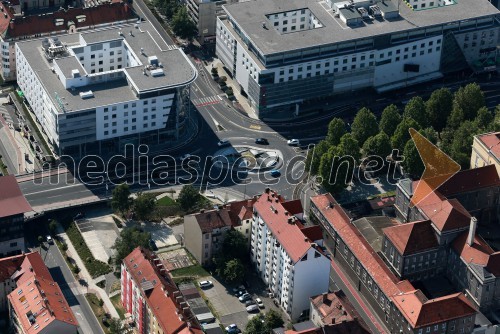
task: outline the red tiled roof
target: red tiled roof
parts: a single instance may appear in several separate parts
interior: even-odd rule
[[[464,228],[470,225],[471,216],[468,212],[457,199],[445,199],[443,200],[435,194],[434,195],[430,195],[419,203],[418,206],[423,213],[429,218],[439,231],[446,231],[455,229]]]
[[[420,290],[416,290],[411,292],[394,296],[393,295],[392,299],[412,327],[417,328],[423,327],[455,319],[473,315],[477,312],[470,302],[463,293],[457,293],[434,299],[426,300]]]
[[[200,213],[194,214],[194,216],[200,228],[203,233],[208,233],[212,232],[212,230],[220,228],[232,226],[232,221],[228,211],[225,209],[217,209],[215,210],[211,210]]]
[[[495,132],[497,133],[490,133],[479,135],[478,138],[491,152],[494,156],[500,159],[500,132]]]
[[[324,239],[323,238],[323,233],[321,227],[318,225],[314,225],[312,226],[306,227],[302,227],[301,230],[304,235],[310,240],[314,242],[315,241]]]
[[[490,255],[486,266],[489,272],[490,272],[497,277],[500,277],[500,252],[496,252]]]
[[[300,229],[303,224],[289,223],[289,219],[294,219],[292,214],[288,211],[283,204],[286,203],[282,197],[269,189],[269,193],[265,193],[261,195],[254,205],[254,208],[265,223],[272,232],[274,236],[280,243],[292,260],[294,262],[298,262],[311,246],[311,242],[308,240]],[[297,203],[295,202],[289,207],[294,209],[297,213],[296,207]],[[285,210],[289,212],[289,216],[285,214]]]
[[[4,258],[0,259],[0,283],[12,277],[12,276],[20,267],[25,257],[24,253],[23,255],[18,255]]]
[[[67,9],[56,11],[49,15],[31,15],[23,17],[15,17],[12,11],[6,6],[0,18],[0,32],[4,39],[54,32],[59,32],[68,31],[70,21],[74,24],[77,29],[92,26],[96,26],[107,23],[129,20],[137,17],[128,4],[124,2],[114,2],[92,7]],[[63,19],[65,24],[58,26],[55,25],[55,19]],[[84,22],[78,22],[76,17],[84,14],[86,18]]]
[[[33,210],[26,200],[20,189],[16,179],[14,175],[10,175],[6,176],[0,176],[0,218],[28,212]]]
[[[347,321],[349,322],[344,322],[333,324],[326,325],[322,327],[307,329],[300,331],[291,330],[287,330],[283,333],[288,334],[368,334],[371,332],[360,325],[358,321]]]
[[[392,206],[394,205],[396,196],[387,196],[389,197],[376,198],[371,200],[367,200],[372,210],[375,210],[383,208]]]
[[[344,242],[347,244],[351,251],[369,273],[386,296],[390,296],[399,293],[399,289],[395,286],[398,280],[385,264],[383,261],[357,229],[350,221],[347,215],[343,209],[330,194],[315,196],[310,199],[334,228]],[[329,207],[332,202],[333,207]]]
[[[122,261],[127,268],[138,287],[146,281],[151,282],[153,288],[145,291],[141,288],[140,289],[148,304],[151,311],[156,318],[163,331],[167,333],[182,333],[186,328],[188,333],[195,333],[198,325],[195,322],[194,327],[189,328],[186,322],[181,320],[176,313],[176,309],[180,307],[174,301],[174,291],[178,291],[177,287],[168,274],[163,275],[159,273],[159,269],[150,262],[151,254],[146,250],[137,247]],[[169,292],[167,297],[165,291]]]
[[[496,165],[487,165],[487,166],[461,171],[457,173],[437,189],[444,196],[448,197],[455,194],[468,192],[487,187],[491,187],[500,186],[500,178],[495,166]]]
[[[454,240],[452,246],[455,251],[466,263],[470,263],[470,262],[485,266],[487,265],[490,255],[494,253],[494,251],[479,235],[475,235],[474,240],[471,247],[467,242],[469,232],[464,232]]]
[[[435,232],[432,227],[430,221],[420,221],[416,222],[397,225],[392,227],[384,228],[383,232],[396,248],[401,255],[409,255],[421,252],[433,248],[438,247],[438,243],[436,237]]]
[[[302,204],[301,203],[300,199],[295,199],[297,200],[292,200],[285,202],[282,203],[283,208],[287,211],[288,211],[289,214],[294,215],[302,214],[303,212]]]
[[[22,284],[27,278],[28,280],[30,275],[23,275],[25,274],[34,273],[37,277],[41,277],[52,281],[52,277],[42,258],[38,252],[34,252],[25,254],[25,257],[21,265],[20,272],[24,274],[17,279],[17,284]]]
[[[241,220],[251,219],[253,211],[253,203],[257,200],[254,198],[230,203],[225,206],[229,211],[233,226],[238,226]]]
[[[356,319],[360,319],[359,315],[344,293],[340,290],[334,292],[326,293],[316,296],[310,298],[312,306],[317,310],[324,324],[328,324],[339,323],[345,321],[353,321]]]

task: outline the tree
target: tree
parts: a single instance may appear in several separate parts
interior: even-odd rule
[[[54,235],[56,231],[57,227],[57,222],[53,219],[49,221],[48,228],[51,235]]]
[[[225,233],[224,239],[222,245],[222,250],[223,254],[231,254],[231,257],[236,258],[241,260],[245,260],[248,256],[248,243],[246,237],[240,232],[236,230],[230,230]]]
[[[415,130],[419,130],[420,128],[419,124],[412,118],[403,118],[402,122],[398,125],[394,134],[391,138],[391,143],[393,148],[398,149],[402,151],[406,143],[411,137],[409,131],[410,128],[414,128]]]
[[[38,242],[39,242],[40,250],[40,252],[43,245],[44,239],[40,234],[37,238]]]
[[[109,321],[109,325],[108,329],[110,334],[120,334],[123,332],[122,329],[122,323],[120,319],[112,318]]]
[[[195,24],[188,15],[186,6],[180,6],[177,10],[172,19],[171,26],[174,33],[182,39],[186,39],[190,41],[197,35],[197,28]]]
[[[330,122],[328,126],[328,133],[327,131],[326,141],[331,145],[338,145],[340,142],[341,137],[346,133],[346,129],[345,124],[343,120],[339,118],[333,118]]]
[[[139,192],[133,203],[134,208],[134,212],[138,220],[143,221],[150,219],[154,213],[156,208],[156,197],[152,194]]]
[[[363,151],[366,156],[373,155],[381,157],[385,160],[386,157],[390,154],[392,150],[391,143],[389,136],[384,132],[380,132],[380,133],[367,139],[363,146]]]
[[[356,140],[352,134],[348,133],[344,135],[343,135],[338,146],[339,152],[339,156],[346,156],[348,155],[354,157],[355,161],[359,160],[361,156],[360,150],[360,146],[358,140]]]
[[[347,154],[341,149],[339,144],[339,147],[331,147],[322,157],[320,162],[319,173],[318,173],[322,178],[322,185],[329,193],[338,193],[346,188],[352,180],[352,176],[351,173],[356,166],[354,166],[357,160]],[[347,134],[343,136],[350,135]]]
[[[330,147],[331,147],[326,140],[323,140],[313,147],[311,147],[308,151],[305,164],[306,171],[310,172],[313,175],[317,175],[319,167],[321,158],[323,154],[327,152]]]
[[[450,130],[457,129],[460,125],[465,120],[464,111],[459,107],[455,105],[454,106],[450,115],[447,120],[447,126]]]
[[[494,116],[491,111],[489,111],[487,107],[481,107],[478,111],[477,115],[475,119],[475,122],[477,126],[481,131],[485,131],[490,128],[492,123],[494,119]]]
[[[404,118],[411,118],[415,120],[419,124],[421,128],[427,127],[426,109],[425,104],[423,100],[420,96],[416,96],[411,99],[406,105],[403,115]]]
[[[404,156],[403,166],[405,171],[416,178],[420,178],[425,168],[421,158],[413,140],[411,139],[406,142],[403,152]]]
[[[496,131],[494,132],[500,131],[500,105],[497,105],[495,109],[495,116],[493,121],[489,129],[491,131]]]
[[[199,193],[193,186],[189,184],[190,185],[184,185],[181,190],[179,194],[178,201],[181,207],[184,211],[189,212],[192,208],[196,207],[196,206],[199,201],[200,194]]]
[[[426,108],[426,113],[430,124],[436,131],[441,132],[446,125],[447,120],[451,113],[453,106],[453,96],[448,88],[441,88],[434,91],[433,92],[430,97],[425,104]]]
[[[470,158],[471,148],[473,141],[473,136],[477,134],[479,130],[475,122],[469,121],[465,121],[454,133],[453,138],[450,149],[450,155],[453,160],[462,166],[463,170],[469,168],[470,162]]]
[[[401,121],[401,116],[397,107],[393,103],[384,109],[382,113],[379,125],[379,130],[385,132],[389,137],[393,135],[395,130],[397,126]]]
[[[267,332],[270,333],[273,329],[283,327],[284,323],[284,322],[281,316],[278,312],[273,309],[270,309],[266,314],[264,317],[264,326]]]
[[[266,333],[266,329],[265,325],[262,321],[262,315],[259,314],[259,315],[252,317],[248,322],[245,328],[244,333],[245,334],[264,334]]]
[[[160,13],[166,16],[168,20],[172,19],[172,18],[177,11],[179,7],[179,2],[175,0],[156,0],[154,1],[154,5],[160,12]]]
[[[120,265],[123,259],[129,254],[137,247],[140,246],[147,249],[150,249],[149,241],[151,237],[150,233],[144,231],[138,227],[134,226],[135,227],[125,228],[120,232],[120,236],[116,239],[114,245],[111,247],[116,250],[115,261],[116,265]]]
[[[112,197],[111,204],[113,210],[120,212],[123,216],[126,211],[130,208],[131,204],[130,195],[130,191],[129,187],[126,183],[122,183],[113,189],[112,193]]]
[[[363,145],[366,140],[370,137],[376,135],[378,132],[378,125],[377,120],[374,114],[367,108],[363,107],[357,113],[352,124],[351,128],[351,132],[354,138],[358,141],[359,145]]]
[[[462,109],[464,120],[471,120],[475,118],[479,109],[485,105],[485,100],[484,95],[477,83],[470,83],[464,87],[460,87],[459,90],[455,93],[453,103],[454,108]]]
[[[225,267],[222,275],[227,282],[230,283],[237,283],[243,281],[245,274],[245,268],[240,260],[235,258],[230,260],[225,263]]]

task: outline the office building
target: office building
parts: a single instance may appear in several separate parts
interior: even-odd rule
[[[123,260],[121,267],[121,301],[126,311],[131,314],[138,334],[155,333],[202,334],[201,327],[191,309],[157,255],[145,249],[137,247]]]
[[[0,5],[1,12],[0,19],[0,42],[2,50],[2,70],[1,74],[4,81],[16,80],[15,43],[27,39],[36,39],[61,34],[74,33],[92,29],[99,29],[106,26],[117,25],[137,21],[138,17],[128,3],[119,1],[111,2],[95,2],[83,1],[84,6],[75,8],[70,6],[63,8],[66,2],[59,0],[53,1],[43,1],[5,2]],[[52,12],[47,11],[52,6]]]
[[[302,109],[322,98],[338,94],[350,93],[362,89],[373,89],[378,92],[385,92],[440,78],[446,73],[472,68],[475,72],[493,71],[497,69],[497,48],[499,35],[498,10],[488,0],[468,1],[422,1],[362,0],[342,1],[328,0],[324,2],[295,0],[259,0],[222,5],[227,15],[218,17],[217,26],[216,53],[248,98],[250,104],[261,118],[272,117],[288,118],[299,115]]]
[[[197,75],[196,70],[182,51],[175,46],[167,44],[148,21],[119,28],[112,28],[16,43],[17,78],[19,86],[54,150],[59,155],[82,156],[88,154],[104,155],[122,151],[125,144],[136,144],[166,145],[178,136],[179,117],[184,114],[189,106],[189,87]]]
[[[198,33],[198,42],[202,45],[214,45],[216,38],[216,23],[217,17],[224,14],[224,11],[221,5],[237,2],[237,0],[187,0],[186,3],[189,15],[197,27]]]
[[[286,201],[277,193],[268,188],[253,205],[253,215],[250,254],[251,260],[261,278],[267,286],[269,291],[283,310],[295,321],[310,307],[309,298],[328,291],[330,267],[330,260],[321,252],[322,238],[321,230],[316,226],[306,227],[302,224],[303,212],[300,200]]]
[[[184,243],[186,248],[202,266],[211,264],[213,258],[222,248],[225,233],[231,229],[241,232],[250,242],[252,215],[252,207],[255,200],[252,199],[229,203],[213,210],[202,210],[198,213],[184,216]]]
[[[24,214],[33,210],[26,200],[20,189],[16,179],[14,175],[0,176],[0,257],[18,254],[25,250],[24,229]]]

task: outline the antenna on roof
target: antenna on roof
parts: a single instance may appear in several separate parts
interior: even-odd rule
[[[268,29],[266,23],[267,22],[262,22],[262,28],[263,28],[267,30]]]

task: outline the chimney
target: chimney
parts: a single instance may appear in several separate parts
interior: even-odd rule
[[[332,318],[332,324],[335,324],[336,320],[335,318]]]
[[[13,19],[11,20],[9,26],[10,24],[10,29],[14,29],[14,20]]]
[[[474,241],[474,238],[477,226],[477,220],[475,217],[471,217],[469,232],[467,240],[467,244],[470,246],[472,246]]]
[[[328,301],[328,293],[324,293],[323,296],[323,300],[322,298],[324,304],[325,303]]]
[[[270,188],[265,188],[265,193],[267,193],[268,194],[270,190]]]

